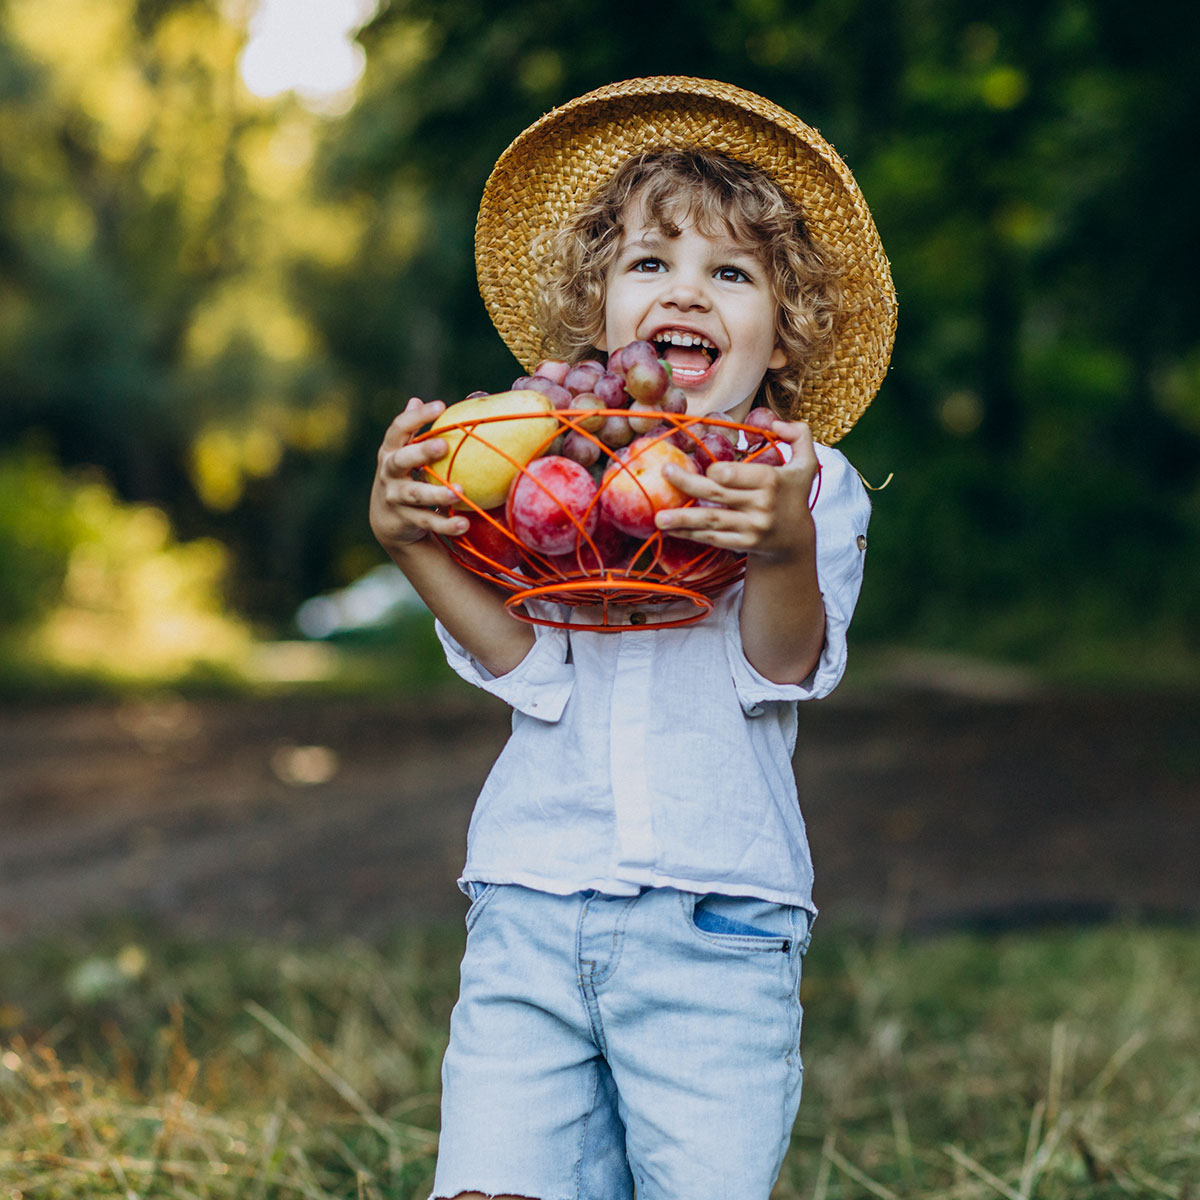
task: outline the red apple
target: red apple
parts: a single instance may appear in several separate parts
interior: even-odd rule
[[[514,534],[528,548],[542,554],[553,555],[565,553],[573,548],[581,529],[591,533],[599,518],[599,508],[595,502],[596,486],[587,470],[578,463],[556,454],[533,459],[518,476],[509,492],[506,504],[507,521]]]
[[[690,456],[665,438],[646,436],[637,439],[616,453],[602,478],[600,489],[600,507],[608,519],[619,529],[635,537],[648,538],[655,530],[654,514],[662,509],[683,506],[689,497],[663,476],[664,467],[671,465],[684,472],[699,473]]]
[[[483,513],[471,511],[465,514],[470,524],[468,530],[458,537],[458,545],[468,549],[467,560],[481,566],[497,565],[509,569],[518,567],[522,560],[521,548],[511,535],[502,506]]]

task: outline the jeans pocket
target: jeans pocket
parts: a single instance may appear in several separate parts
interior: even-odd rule
[[[689,915],[692,929],[710,943],[725,943],[743,949],[790,952],[795,940],[793,911],[787,906],[748,897],[709,894],[694,896]]]

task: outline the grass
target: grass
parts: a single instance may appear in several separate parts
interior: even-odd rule
[[[266,944],[186,944],[138,928],[108,929],[83,940],[38,943],[0,952],[0,1196],[7,1200],[107,1197],[402,1200],[428,1195],[436,1146],[438,1075],[461,943],[457,929],[413,928],[378,946],[354,941],[320,948]],[[804,969],[806,1092],[776,1200],[855,1198],[960,1200],[1149,1197],[1187,1200],[1200,1195],[1200,940],[1193,929],[1124,926],[867,942],[820,929]]]

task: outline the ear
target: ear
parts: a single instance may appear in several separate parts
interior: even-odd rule
[[[779,369],[786,365],[787,361],[787,357],[785,352],[782,347],[776,344],[768,361],[768,369]]]

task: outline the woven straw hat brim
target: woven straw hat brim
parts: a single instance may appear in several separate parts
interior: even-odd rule
[[[847,432],[873,399],[887,370],[896,327],[896,299],[890,268],[868,207],[847,165],[816,130],[763,97],[725,83],[675,76],[636,79],[602,87],[553,110],[525,130],[499,158],[486,185],[477,220],[475,248],[479,289],[497,330],[527,371],[541,358],[542,334],[536,319],[535,295],[537,264],[529,248],[535,235],[561,225],[630,155],[657,148],[699,148],[718,152],[762,169],[801,207],[810,237],[842,262],[843,307],[831,362],[805,380],[800,415],[811,423],[816,439],[831,445]]]

